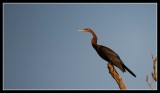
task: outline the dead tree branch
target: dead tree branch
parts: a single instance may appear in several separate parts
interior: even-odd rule
[[[152,82],[155,81],[157,82],[157,75],[156,68],[157,56],[155,59],[152,53],[151,56],[152,54],[153,66],[153,73],[151,73],[153,80],[150,84],[148,81],[148,75],[146,75],[146,81],[151,89],[154,90],[154,88],[152,86]]]
[[[151,83],[148,82],[148,75],[146,75],[146,81],[151,89],[154,90],[154,88],[153,88]]]
[[[152,53],[151,56],[152,54],[153,66],[153,73],[151,73],[154,80],[157,81],[157,75],[156,68],[157,56],[154,60],[154,57]]]
[[[126,87],[122,79],[115,69],[113,65],[110,63],[108,63],[108,66],[109,72],[111,75],[115,80],[119,86],[120,89],[122,90],[126,90]]]

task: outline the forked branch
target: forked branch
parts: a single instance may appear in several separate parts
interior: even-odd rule
[[[152,82],[155,81],[157,82],[157,73],[156,69],[157,57],[155,59],[152,53],[151,56],[152,54],[153,66],[153,72],[151,73],[153,80],[150,84],[148,80],[148,75],[146,75],[146,81],[151,89],[154,90],[154,88],[152,86]]]

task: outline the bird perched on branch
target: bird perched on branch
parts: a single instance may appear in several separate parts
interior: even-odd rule
[[[97,37],[95,33],[93,32],[94,31],[88,28],[85,29],[81,30],[78,31],[85,32],[90,32],[93,36],[92,40],[91,38],[91,43],[93,47],[102,59],[103,59],[109,62],[120,69],[122,72],[126,72],[124,71],[126,70],[135,77],[137,76],[126,66],[124,64],[118,55],[111,49],[102,45],[98,45],[97,42]]]

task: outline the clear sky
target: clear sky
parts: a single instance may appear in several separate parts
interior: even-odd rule
[[[81,3],[73,4],[6,4],[3,5],[4,10],[3,19],[4,52],[3,69],[3,77],[4,89],[103,89],[110,90],[115,89],[120,90],[115,80],[111,76],[108,71],[107,62],[100,58],[92,46],[90,41],[92,37],[91,33],[78,32],[79,29],[90,28],[97,34],[99,44],[106,46],[114,50],[120,57],[126,66],[132,70],[136,74],[136,78],[127,72],[123,73],[117,67],[116,69],[122,78],[128,89],[150,89],[146,82],[146,75],[149,74],[149,81],[152,81],[151,73],[153,70],[153,64],[151,56],[151,52],[155,56],[157,56],[157,9],[157,3],[136,4],[138,3],[130,4],[114,4],[116,3],[108,4],[79,4]],[[156,88],[156,83],[153,82],[153,87]]]

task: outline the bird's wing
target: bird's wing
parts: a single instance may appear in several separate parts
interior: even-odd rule
[[[103,46],[101,51],[102,51],[104,55],[110,59],[114,58],[115,59],[119,60],[120,58],[114,51],[109,48]]]
[[[123,65],[123,63],[119,56],[112,50],[111,49],[106,47],[102,47],[102,50],[101,50],[105,56],[106,58],[105,57],[106,61],[107,61],[111,62],[120,69],[124,72],[125,71],[122,65]]]

